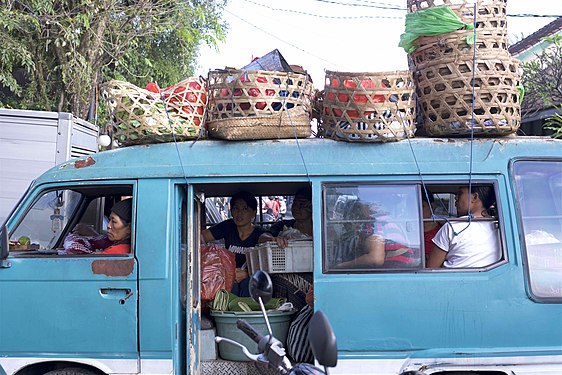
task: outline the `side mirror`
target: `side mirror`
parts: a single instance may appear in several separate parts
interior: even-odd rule
[[[3,225],[0,231],[0,268],[8,268],[10,267],[10,263],[6,260],[8,258],[9,252],[9,238],[8,229],[6,225]]]
[[[336,338],[328,319],[322,311],[316,311],[310,320],[309,327],[308,338],[311,345],[312,353],[320,365],[327,367],[335,367],[337,363],[337,349]]]
[[[263,271],[259,270],[254,273],[250,279],[249,284],[249,290],[250,294],[254,301],[259,302],[259,297],[261,297],[264,305],[271,300],[273,292],[273,287],[271,279],[269,275]]]

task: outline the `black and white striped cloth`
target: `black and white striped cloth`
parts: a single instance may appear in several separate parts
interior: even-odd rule
[[[287,343],[287,353],[295,363],[314,363],[314,359],[308,338],[308,324],[314,312],[310,306],[305,305],[297,314],[289,326],[286,343]]]

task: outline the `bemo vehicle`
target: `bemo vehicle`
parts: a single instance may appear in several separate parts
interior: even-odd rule
[[[407,371],[421,371],[426,374],[509,375],[513,374],[562,374],[562,141],[528,136],[478,139],[419,138],[381,144],[354,144],[321,139],[228,142],[211,140],[126,147],[68,161],[49,170],[35,180],[5,221],[0,260],[0,375],[143,374],[183,374],[260,373],[247,362],[223,361],[218,357],[209,359],[201,336],[200,247],[202,229],[220,220],[217,203],[244,189],[259,197],[280,196],[291,198],[300,187],[312,187],[314,308],[327,315],[337,339],[337,366],[329,371],[334,374],[396,374]],[[488,218],[497,232],[498,261],[476,268],[426,268],[423,222],[434,221],[442,225],[464,220],[466,227],[474,223],[455,214],[455,195],[460,186],[486,186],[493,189],[495,214]],[[102,233],[111,205],[122,197],[133,197],[131,254],[66,254],[63,244],[70,230],[81,222]],[[388,261],[376,266],[341,267],[339,253],[364,223],[376,228],[386,241],[408,255],[406,261]],[[435,196],[432,216],[424,218],[421,199],[429,191]],[[369,208],[366,216],[350,214],[359,201]],[[255,224],[269,225],[259,214]]]

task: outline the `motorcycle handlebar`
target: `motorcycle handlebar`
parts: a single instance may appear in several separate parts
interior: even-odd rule
[[[254,341],[254,342],[259,343],[260,341],[263,337],[259,332],[257,332],[253,326],[243,319],[238,319],[236,324],[238,328]]]

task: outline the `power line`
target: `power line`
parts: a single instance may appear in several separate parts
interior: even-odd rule
[[[328,4],[341,5],[355,7],[363,7],[380,9],[397,10],[407,10],[404,8],[389,4],[370,2],[365,1],[365,4],[361,4],[357,1],[352,3],[344,3],[339,1],[329,0],[313,0],[315,1]]]
[[[263,7],[273,11],[280,11],[284,12],[300,14],[319,18],[332,19],[403,19],[403,16],[390,16],[372,15],[350,16],[329,16],[316,14],[290,9],[276,8],[250,0],[243,0],[249,3]],[[406,10],[404,9],[397,9],[400,10]]]
[[[339,68],[339,65],[329,61],[323,58],[313,54],[291,43],[286,41],[267,31],[251,23],[245,19],[225,9],[225,13],[226,12],[244,22],[251,26],[272,37],[286,44],[307,54],[331,65],[335,66]]]
[[[332,19],[350,19],[348,20],[357,19],[404,19],[404,16],[393,16],[371,15],[349,16],[329,16],[302,11],[293,9],[277,8],[250,0],[242,0],[244,1],[273,11],[300,14],[317,18]],[[391,10],[406,11],[406,8],[403,8],[384,3],[373,2],[366,0],[357,0],[353,3],[348,3],[332,0],[311,0],[327,4],[347,6],[350,7],[363,7],[376,9]],[[562,15],[534,14],[525,13],[527,14],[506,14],[507,17],[530,18],[558,18]],[[365,4],[361,4],[362,1]]]

